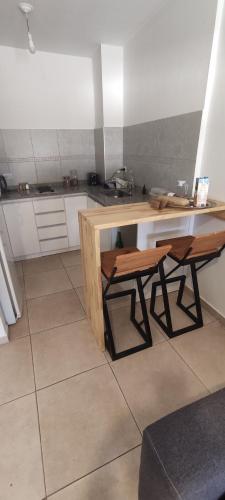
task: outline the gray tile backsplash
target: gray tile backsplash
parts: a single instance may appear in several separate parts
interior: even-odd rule
[[[101,181],[110,178],[114,171],[123,166],[123,127],[106,127],[104,128],[100,128],[95,130],[95,150],[96,170],[100,177]]]
[[[57,132],[56,130],[41,130],[35,129],[37,130],[31,130],[31,136],[34,156],[38,158],[41,157],[55,157],[59,156],[59,150]]]
[[[94,155],[94,130],[58,130],[58,139],[60,156],[64,157],[75,155],[81,155],[85,154],[90,155]]]
[[[2,130],[3,138],[6,154],[8,159],[33,159],[33,151],[31,138],[31,134],[30,130]]]
[[[60,182],[62,178],[60,160],[52,159],[54,160],[41,160],[35,161],[36,168],[37,182],[40,183],[56,182]]]
[[[174,191],[176,187],[176,181],[179,179],[184,179],[188,182],[191,192],[193,180],[202,113],[200,111],[167,118],[150,122],[124,127],[124,163],[128,168],[132,168],[134,173],[136,184],[141,186],[145,183],[147,187],[164,187]]]
[[[75,168],[78,172],[78,178],[81,180],[86,180],[87,172],[95,170],[95,157],[94,134],[94,130],[36,130],[0,130],[0,174],[6,174],[8,184],[12,186],[16,185],[20,182],[38,183],[53,182],[58,182],[62,180],[63,175],[69,175],[71,169]]]
[[[104,182],[105,178],[105,163],[104,142],[104,129],[102,128],[94,129],[95,154],[96,171],[98,174],[101,182]]]
[[[104,128],[105,152],[105,162],[106,178],[111,177],[114,172],[119,168],[123,166],[123,127],[115,127],[111,128],[107,127],[108,128]]]
[[[21,182],[27,182],[31,184],[33,184],[37,183],[37,179],[35,166],[35,162],[32,160],[22,161],[24,160],[18,160],[16,161],[11,161],[9,164],[10,173],[12,177],[8,178],[7,179],[7,183],[10,185],[16,185]]]
[[[79,180],[85,180],[88,172],[95,170],[99,173],[101,182],[110,177],[114,171],[124,165],[133,170],[136,184],[141,186],[145,183],[148,188],[153,186],[164,187],[174,192],[178,178],[187,180],[191,191],[193,180],[198,141],[201,121],[201,111],[144,123],[125,127],[110,127],[91,130],[0,130],[0,174],[6,174],[8,185],[16,185],[20,182],[40,183],[61,181],[64,175],[69,175],[72,168],[77,169]]]

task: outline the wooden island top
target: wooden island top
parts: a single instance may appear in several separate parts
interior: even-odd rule
[[[83,210],[81,213],[82,217],[86,220],[89,225],[98,230],[141,223],[173,219],[181,217],[205,214],[211,214],[225,211],[225,202],[212,201],[212,206],[203,209],[191,208],[166,208],[159,210],[152,208],[148,202],[135,203],[133,204],[116,205],[94,209]]]
[[[106,229],[148,222],[164,221],[182,217],[210,215],[225,219],[225,202],[213,201],[211,206],[203,209],[171,208],[166,208],[159,210],[152,208],[148,202],[109,206],[86,210],[79,212],[80,235],[84,280],[86,311],[90,324],[93,333],[101,350],[105,350],[104,333],[104,327],[102,305],[101,259],[100,258],[100,231]]]

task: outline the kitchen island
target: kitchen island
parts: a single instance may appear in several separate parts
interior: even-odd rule
[[[144,223],[165,221],[198,215],[216,215],[225,212],[225,202],[212,202],[209,207],[204,209],[166,208],[162,210],[153,209],[148,202],[139,203],[98,208],[79,212],[80,236],[84,278],[85,298],[87,316],[90,322],[91,328],[99,347],[102,352],[105,348],[104,335],[104,327],[102,303],[101,259],[100,258],[100,231],[106,229]]]

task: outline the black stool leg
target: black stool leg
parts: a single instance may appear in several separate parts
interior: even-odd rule
[[[182,305],[182,301],[186,279],[186,275],[177,276],[173,278],[166,278],[165,276],[163,267],[159,267],[160,277],[161,281],[153,283],[152,290],[152,299],[150,307],[150,311],[153,317],[170,338],[195,330],[203,326],[203,322],[200,297],[195,262],[189,262],[191,270],[194,294],[194,302],[188,306]],[[180,285],[177,300],[177,306],[192,320],[192,324],[174,331],[172,325],[169,303],[167,291],[167,284],[177,282],[175,281],[180,281]],[[164,306],[164,311],[159,314],[156,313],[155,308],[156,292],[158,286],[161,286],[162,290]],[[189,310],[196,306],[196,316]],[[164,315],[166,319],[166,324],[161,320]]]
[[[142,308],[143,320],[139,322],[135,319],[136,301],[136,290],[134,289],[124,290],[119,292],[107,294],[104,291],[103,296],[103,311],[105,323],[105,341],[106,347],[110,354],[112,360],[120,359],[121,358],[140,351],[152,346],[152,341],[150,328],[147,311],[143,290],[143,286],[140,277],[140,281],[138,284],[138,288],[140,295],[141,306]],[[142,337],[145,342],[134,347],[118,352],[116,350],[108,309],[107,304],[107,300],[125,296],[130,294],[131,298],[131,302],[130,319]],[[141,326],[144,322],[145,331]]]
[[[142,311],[142,315],[145,328],[145,332],[148,343],[149,341],[150,346],[152,346],[152,340],[150,327],[147,309],[144,293],[143,288],[141,277],[137,277],[136,281],[137,283],[140,301]]]
[[[177,304],[179,307],[182,302],[182,300],[184,292],[185,284],[186,280],[186,276],[184,275],[182,275],[180,281],[180,285],[177,298]]]
[[[109,352],[110,355],[113,361],[114,360],[116,359],[116,354],[115,345],[112,332],[110,319],[109,316],[107,304],[105,299],[103,296],[103,312],[105,324],[105,341],[106,347]]]
[[[174,336],[173,335],[172,323],[170,309],[166,281],[163,263],[161,262],[159,265],[159,269],[160,281],[152,283],[152,289],[150,305],[150,313],[161,327],[166,333],[170,337]],[[162,290],[162,294],[164,309],[161,314],[157,314],[155,310],[156,296],[157,289],[158,285]],[[166,325],[161,318],[165,315],[166,321]]]

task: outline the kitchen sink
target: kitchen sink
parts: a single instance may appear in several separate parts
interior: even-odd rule
[[[43,194],[55,193],[55,189],[50,185],[41,185],[43,186],[38,186],[37,189],[38,193]]]
[[[104,195],[114,198],[120,198],[130,196],[128,192],[123,190],[117,189],[108,189],[108,190],[103,191]]]

